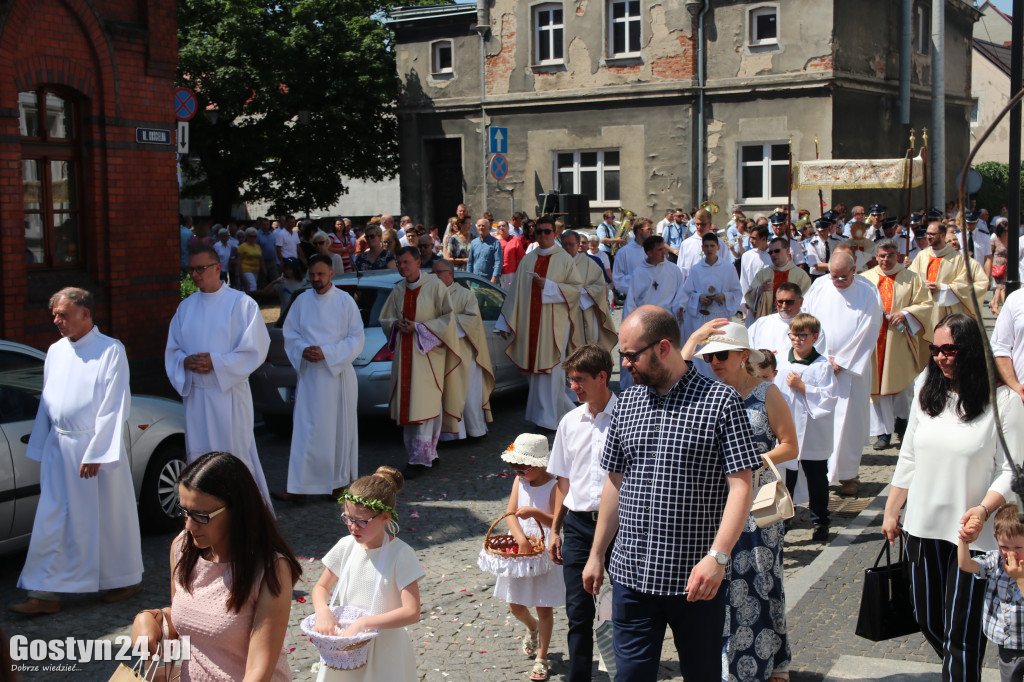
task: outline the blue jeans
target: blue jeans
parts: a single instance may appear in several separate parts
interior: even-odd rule
[[[679,658],[683,678],[689,682],[717,681],[722,679],[722,645],[728,583],[723,581],[713,600],[688,602],[685,595],[652,595],[639,592],[613,582],[613,638],[617,670],[616,682],[649,682],[657,679],[666,625],[671,627]]]

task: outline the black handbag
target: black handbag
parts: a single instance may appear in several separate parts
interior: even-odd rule
[[[865,570],[861,602],[855,634],[872,641],[882,641],[918,632],[920,628],[914,613],[909,567],[906,561],[891,562],[890,544],[886,539],[873,567]],[[901,533],[899,557],[903,557],[903,538]],[[884,554],[886,562],[884,566],[879,566]]]

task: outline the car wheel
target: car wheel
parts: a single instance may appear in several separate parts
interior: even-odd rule
[[[186,463],[184,444],[183,440],[169,440],[160,444],[154,452],[148,464],[140,497],[140,515],[143,524],[149,531],[162,532],[179,529],[182,525],[175,508],[178,503],[178,481]]]
[[[291,415],[285,415],[269,414],[263,413],[263,422],[269,431],[278,436],[286,437],[291,434],[293,423]]]

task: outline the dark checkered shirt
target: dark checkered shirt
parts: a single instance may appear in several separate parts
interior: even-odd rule
[[[683,594],[690,571],[709,551],[720,524],[728,495],[727,474],[758,467],[762,462],[754,445],[750,422],[737,391],[701,375],[693,367],[662,397],[646,386],[634,386],[620,395],[607,436],[601,466],[609,472],[623,473],[619,497],[619,528],[608,573],[615,582],[645,594],[676,595]]]

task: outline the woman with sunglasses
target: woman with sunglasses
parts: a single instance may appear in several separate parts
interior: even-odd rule
[[[190,636],[191,658],[182,662],[181,679],[199,679],[229,682],[245,679],[282,681],[291,679],[287,656],[281,651],[290,615],[292,590],[302,571],[296,557],[278,531],[273,514],[265,504],[251,473],[243,462],[227,452],[206,453],[184,469],[179,480],[179,512],[184,516],[184,531],[173,541],[171,551],[171,607],[139,611],[131,628],[134,641],[147,636],[150,653],[154,653],[161,639],[175,639],[184,635]]]
[[[368,248],[357,256],[355,267],[356,271],[361,272],[372,270],[397,269],[397,265],[394,253],[382,244],[382,229],[376,225],[369,225],[365,231],[365,237]]]
[[[317,681],[334,680],[356,681],[413,680],[417,678],[414,647],[405,626],[420,622],[420,597],[418,581],[425,573],[413,550],[398,537],[396,498],[404,483],[402,474],[392,467],[380,466],[374,474],[356,479],[338,501],[345,506],[341,518],[347,527],[350,535],[341,539],[323,558],[324,571],[313,589],[312,596],[316,615],[315,630],[321,634],[353,636],[368,630],[376,630],[381,633],[371,642],[367,665],[357,670],[336,670],[320,662]],[[336,621],[330,607],[336,601],[338,605],[359,607],[369,614],[341,627]]]
[[[785,599],[782,580],[782,553],[785,531],[782,521],[761,529],[749,514],[747,523],[733,550],[733,557],[748,556],[750,561],[734,563],[730,588],[733,600],[727,621],[729,636],[723,643],[723,653],[729,669],[723,669],[723,679],[744,679],[782,682],[788,679],[791,659],[785,620]],[[716,376],[739,393],[752,426],[755,443],[762,457],[777,465],[795,459],[798,453],[796,429],[788,406],[780,390],[757,376],[757,366],[763,359],[762,353],[749,345],[746,326],[721,317],[702,325],[688,339],[681,352],[687,363],[698,354],[709,363]],[[754,486],[776,480],[767,466],[755,473]],[[779,646],[766,648],[758,643],[766,640],[762,633],[768,634]],[[746,668],[752,663],[757,667],[752,677]],[[740,628],[745,632],[752,632],[752,637],[738,636]],[[737,601],[736,594],[744,594],[745,598]]]
[[[318,231],[313,236],[312,241],[317,253],[331,259],[333,272],[337,275],[344,273],[344,265],[342,257],[339,254],[332,251],[332,244],[326,232]]]
[[[915,396],[884,514],[882,533],[891,544],[900,533],[906,532],[906,556],[911,568],[911,581],[917,619],[924,637],[943,660],[943,680],[979,681],[986,642],[981,628],[985,582],[957,569],[957,541],[961,538],[971,543],[971,550],[984,551],[997,549],[989,517],[1011,497],[1012,470],[999,443],[990,397],[981,332],[973,318],[959,313],[946,316],[935,329],[929,363],[915,383]],[[1018,396],[1006,386],[998,386],[996,393],[1005,441],[1011,456],[1020,464],[1022,442],[1019,431],[1024,420],[1024,406]],[[967,536],[961,528],[973,516],[986,525],[976,537]],[[905,518],[900,529],[900,515],[905,506]]]
[[[467,217],[461,219],[453,218],[450,224],[450,235],[445,239],[443,251],[444,258],[453,262],[456,270],[465,270],[467,265],[470,246],[470,233],[471,219]]]

